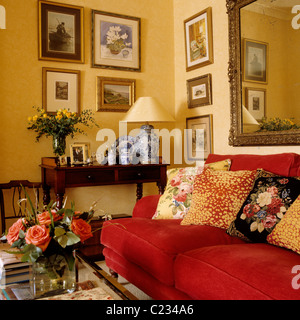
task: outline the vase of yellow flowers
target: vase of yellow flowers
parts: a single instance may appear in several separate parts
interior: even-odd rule
[[[66,142],[66,137],[69,136],[74,137],[75,133],[84,133],[83,129],[77,126],[80,124],[90,128],[94,126],[92,125],[98,126],[93,118],[91,110],[84,110],[80,113],[72,112],[66,109],[62,109],[58,110],[55,114],[49,114],[43,109],[38,107],[34,107],[37,112],[34,116],[28,118],[29,124],[28,129],[36,132],[37,134],[36,141],[38,142],[40,138],[44,135],[47,137],[52,135],[53,141],[53,151],[56,156],[61,156],[65,154]]]

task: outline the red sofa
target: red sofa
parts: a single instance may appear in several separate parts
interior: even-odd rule
[[[265,243],[251,243],[245,242],[239,238],[228,235],[224,229],[203,225],[196,225],[182,226],[179,219],[158,220],[152,219],[160,196],[154,195],[145,197],[138,201],[133,211],[132,218],[123,219],[105,222],[112,225],[102,230],[101,237],[101,243],[105,246],[104,255],[108,267],[125,278],[154,299],[180,300],[185,299],[278,299],[300,299],[300,289],[297,289],[297,274],[291,272],[293,267],[299,265],[300,271],[300,255],[290,250]],[[261,168],[281,175],[292,176],[300,175],[300,156],[293,153],[285,153],[273,155],[209,155],[206,164],[230,158],[232,161],[231,170],[250,170]]]

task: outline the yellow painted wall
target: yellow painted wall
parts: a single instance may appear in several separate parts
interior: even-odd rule
[[[39,143],[35,143],[35,134],[26,129],[28,116],[33,114],[32,106],[42,106],[42,67],[73,69],[81,71],[81,96],[83,108],[96,110],[96,77],[101,76],[136,79],[136,96],[155,96],[168,111],[174,115],[174,85],[173,0],[75,0],[61,0],[57,2],[81,6],[84,7],[85,64],[44,61],[38,61],[38,0],[0,0],[0,4],[6,8],[6,30],[0,30],[0,122],[1,168],[0,183],[5,183],[13,179],[25,179],[36,181],[41,179],[39,166],[41,157],[46,156],[52,156],[52,139],[42,138]],[[134,72],[91,68],[91,9],[138,17],[141,18],[141,57],[142,72]],[[74,200],[79,210],[87,209],[93,201],[100,198],[98,207],[107,212],[118,213],[131,213],[136,200],[135,185],[117,186],[67,189],[68,201]],[[94,117],[101,128],[112,128],[118,137],[119,123],[125,113],[97,112]],[[101,143],[96,141],[96,136],[98,129],[87,130],[87,136],[82,135],[76,136],[76,141],[90,142],[92,152],[96,150]],[[157,192],[156,185],[149,184],[144,186],[144,195]],[[74,141],[68,138],[67,145]]]
[[[228,77],[227,75],[229,55],[228,54],[228,17],[226,13],[226,0],[204,0],[200,1],[190,0],[174,0],[174,34],[175,56],[175,109],[177,124],[181,129],[185,128],[185,122],[187,117],[192,117],[209,114],[213,115],[214,152],[221,154],[268,154],[286,152],[291,152],[300,153],[300,146],[240,147],[232,147],[228,145],[228,138],[230,126],[230,97]],[[212,7],[213,29],[214,63],[188,72],[186,72],[185,59],[184,34],[183,21],[188,18],[203,10],[208,7]],[[186,80],[194,78],[208,73],[212,73],[213,104],[188,110],[187,106]]]

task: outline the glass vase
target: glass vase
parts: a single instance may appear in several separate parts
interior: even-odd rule
[[[66,137],[64,136],[53,136],[53,151],[56,156],[61,156],[65,154],[66,144]]]
[[[72,264],[71,271],[65,256],[56,254],[49,257],[41,257],[35,262],[31,264],[30,271],[31,272],[30,279],[30,285],[32,294],[35,299],[42,298],[50,296],[57,295],[74,292],[76,288],[76,278],[75,263]]]

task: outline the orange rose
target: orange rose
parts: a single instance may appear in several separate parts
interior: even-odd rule
[[[25,228],[22,221],[23,219],[20,218],[10,227],[8,233],[6,237],[9,244],[11,245],[16,241],[19,239],[19,231],[22,230],[23,230],[24,232]],[[25,223],[25,220],[24,221]]]
[[[71,228],[74,233],[78,236],[80,237],[80,241],[83,242],[87,239],[93,236],[93,235],[91,232],[91,226],[86,222],[82,219],[73,219],[72,221]]]
[[[34,225],[28,229],[26,233],[25,240],[27,244],[32,244],[38,247],[43,251],[45,251],[51,239],[50,236],[48,228],[44,225]]]
[[[51,220],[50,216],[49,211],[45,211],[37,215],[39,222],[41,225],[45,225],[47,226],[51,224]],[[52,216],[53,216],[53,220],[56,221],[62,219],[62,216],[58,215],[57,214],[55,210],[51,210]]]

